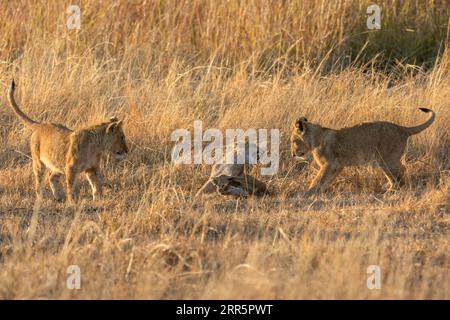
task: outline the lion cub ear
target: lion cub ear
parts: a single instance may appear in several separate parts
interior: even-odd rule
[[[306,130],[306,122],[308,122],[308,120],[304,117],[300,117],[302,118],[297,119],[295,123],[295,127],[300,131],[302,132]]]
[[[116,129],[121,127],[122,125],[122,120],[116,120],[116,121],[109,124],[106,130],[106,133],[110,133],[115,131]]]

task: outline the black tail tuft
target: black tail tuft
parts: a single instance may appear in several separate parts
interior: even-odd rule
[[[420,110],[427,113],[431,112],[433,111],[427,108],[419,108]]]
[[[14,79],[13,79],[11,83],[11,89],[14,90],[16,85]]]

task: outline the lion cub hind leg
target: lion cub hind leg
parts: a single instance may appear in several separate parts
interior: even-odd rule
[[[38,198],[42,198],[44,192],[46,173],[46,167],[39,161],[41,160],[33,159],[33,171],[35,178],[35,189],[36,195]]]
[[[88,180],[92,190],[92,195],[94,201],[102,196],[102,185],[100,173],[98,168],[93,168],[86,170],[85,173],[87,180]]]
[[[76,166],[72,165],[67,165],[65,170],[66,184],[67,194],[68,200],[71,204],[75,204],[77,199],[78,193],[77,177],[78,173],[78,169]]]
[[[35,179],[35,193],[38,198],[42,198],[44,191],[44,187],[46,175],[47,170],[46,169],[45,164],[41,161],[40,156],[39,139],[39,135],[34,131],[30,140],[30,146],[32,158],[32,164],[33,172]]]
[[[62,175],[60,173],[52,172],[49,177],[49,182],[54,198],[58,201],[63,201],[65,197],[65,193],[64,190],[61,185],[60,180]]]
[[[392,163],[388,163],[390,164],[383,163],[379,164],[389,182],[390,188],[389,186],[389,190],[396,190],[405,185],[405,169],[404,165],[400,162],[396,162]]]

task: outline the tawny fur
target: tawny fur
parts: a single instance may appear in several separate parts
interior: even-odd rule
[[[76,182],[77,177],[80,173],[84,173],[91,186],[93,198],[101,197],[102,185],[100,171],[100,163],[101,155],[106,152],[112,152],[116,158],[122,158],[128,151],[122,126],[122,122],[116,118],[112,118],[107,122],[74,131],[60,124],[46,123],[40,123],[31,119],[21,111],[14,98],[15,84],[12,80],[8,96],[11,107],[22,122],[32,130],[30,144],[35,180],[35,188],[37,196],[42,195],[46,176],[49,171],[49,185],[56,200],[63,200],[65,196],[60,180],[64,174],[68,200],[72,202],[76,201],[78,190]]]
[[[375,162],[381,167],[390,184],[390,189],[404,185],[405,168],[401,161],[404,154],[409,136],[420,133],[431,125],[435,118],[435,113],[431,110],[424,108],[420,108],[421,111],[432,114],[425,123],[415,127],[405,127],[388,122],[377,122],[365,123],[351,127],[337,130],[321,127],[320,125],[309,122],[304,117],[300,118],[295,122],[291,135],[291,150],[293,156],[302,157],[310,153],[320,168],[319,172],[311,184],[306,194],[307,196],[324,191],[344,167],[366,165]]]

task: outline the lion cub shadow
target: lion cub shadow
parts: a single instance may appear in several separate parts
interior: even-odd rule
[[[75,203],[69,202],[66,197],[55,199],[50,192],[45,191],[41,194],[40,199],[38,197],[33,204],[31,211],[36,210],[43,212],[54,212],[59,213],[66,212],[73,212],[80,211],[87,214],[94,213],[98,213],[102,211],[108,210],[113,208],[114,203],[111,202],[112,198],[105,193],[103,197],[99,199],[92,199],[86,188],[86,191],[80,192],[77,199]]]

